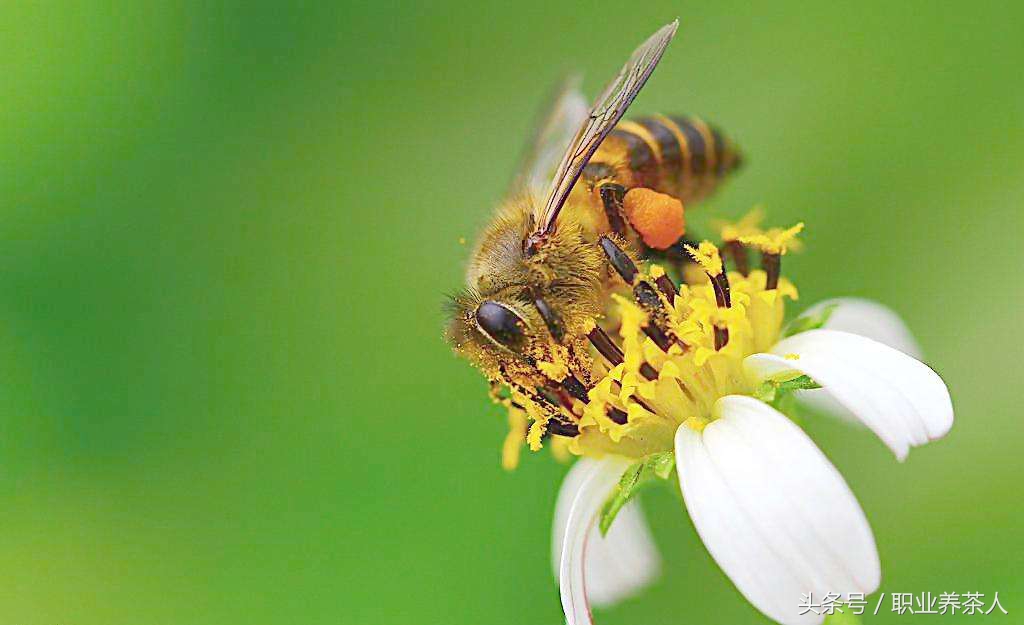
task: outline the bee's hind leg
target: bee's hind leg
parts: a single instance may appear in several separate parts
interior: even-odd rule
[[[627,191],[626,187],[616,182],[610,181],[606,181],[601,183],[597,186],[597,190],[601,199],[609,226],[611,230],[620,236],[625,236],[626,232],[626,223],[624,215],[623,203],[625,195]]]

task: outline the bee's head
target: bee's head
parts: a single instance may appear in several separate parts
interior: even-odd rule
[[[530,232],[527,208],[513,204],[485,231],[473,254],[467,273],[467,289],[451,299],[451,317],[446,334],[455,351],[478,367],[492,380],[521,370],[520,382],[530,375],[537,375],[537,362],[554,361],[553,352],[564,352],[567,344],[586,334],[599,312],[598,297],[603,268],[600,249],[585,240],[578,224],[569,224],[553,234],[539,252],[527,253],[524,243]]]

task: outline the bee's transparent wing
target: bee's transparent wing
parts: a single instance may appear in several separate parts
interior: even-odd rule
[[[536,195],[542,197],[549,187],[559,162],[569,147],[578,129],[589,113],[590,106],[579,88],[581,80],[579,75],[571,75],[562,80],[546,101],[537,119],[532,138],[522,158],[515,177],[509,189],[511,194],[531,189]]]
[[[545,201],[538,205],[535,219],[536,229],[533,236],[540,238],[553,231],[555,222],[561,208],[586,165],[600,144],[621,118],[657,65],[678,27],[678,19],[660,29],[635,50],[627,63],[596,100],[565,152],[552,180]]]

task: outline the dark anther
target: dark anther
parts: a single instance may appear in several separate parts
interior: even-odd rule
[[[667,353],[670,346],[672,345],[673,341],[659,326],[652,322],[650,322],[642,328],[643,331],[662,351]]]
[[[670,304],[674,304],[675,297],[677,296],[678,292],[674,284],[667,274],[662,274],[656,279],[656,283],[659,288]]]
[[[588,338],[597,350],[612,366],[616,366],[622,363],[624,359],[623,353],[602,328],[596,325],[592,331],[588,334]]]
[[[731,300],[730,287],[727,275],[724,271],[716,276],[710,276],[718,307],[723,308],[731,307]]]
[[[643,408],[647,411],[653,414],[657,414],[653,408],[648,404],[637,394],[633,394],[630,399]],[[613,387],[617,393],[621,393],[621,384],[617,383]]]
[[[638,272],[637,268],[633,262],[629,257],[616,243],[606,236],[602,236],[599,240],[600,245],[613,267],[628,284],[633,284]]]
[[[561,382],[562,386],[570,395],[583,402],[588,402],[589,400],[585,386],[574,375],[570,374]]]
[[[569,437],[574,437],[579,435],[579,427],[575,424],[563,421],[556,418],[548,419],[546,431],[554,435]]]
[[[728,329],[715,326],[714,329],[714,339],[716,351],[721,349],[728,343],[729,337]]]
[[[598,189],[609,225],[612,231],[620,235],[624,235],[626,230],[625,223],[623,217],[623,200],[626,190],[622,185],[615,183],[603,183]]]
[[[724,251],[732,258],[737,271],[744,276],[748,275],[750,270],[748,252],[746,246],[737,240],[733,240],[724,243]]]
[[[525,344],[527,327],[525,322],[514,312],[505,306],[491,300],[486,300],[479,305],[474,313],[479,329],[495,342],[510,349],[517,350],[521,349]]]
[[[609,418],[616,423],[622,425],[627,424],[627,413],[611,405],[606,405],[606,413]]]
[[[534,295],[534,303],[546,325],[550,333],[555,340],[560,342],[565,334],[559,316],[555,312],[541,297]]]
[[[781,258],[780,254],[776,254],[764,252],[762,254],[762,268],[766,273],[767,277],[766,282],[766,290],[773,290],[777,288],[780,275],[780,268]]]
[[[614,366],[622,364],[624,360],[624,356],[621,350],[615,344],[603,329],[597,326],[587,335],[596,349]],[[640,365],[639,372],[648,380],[655,380],[658,376],[657,371],[648,363],[645,362]]]

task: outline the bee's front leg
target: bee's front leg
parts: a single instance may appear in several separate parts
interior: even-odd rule
[[[537,388],[532,388],[510,382],[510,387],[522,398],[527,402],[532,403],[546,418],[548,433],[568,437],[573,437],[579,434],[579,427],[574,421],[574,417],[569,417],[572,413],[568,408],[564,408],[564,399],[560,397],[557,387],[548,390],[559,400],[556,401]]]

